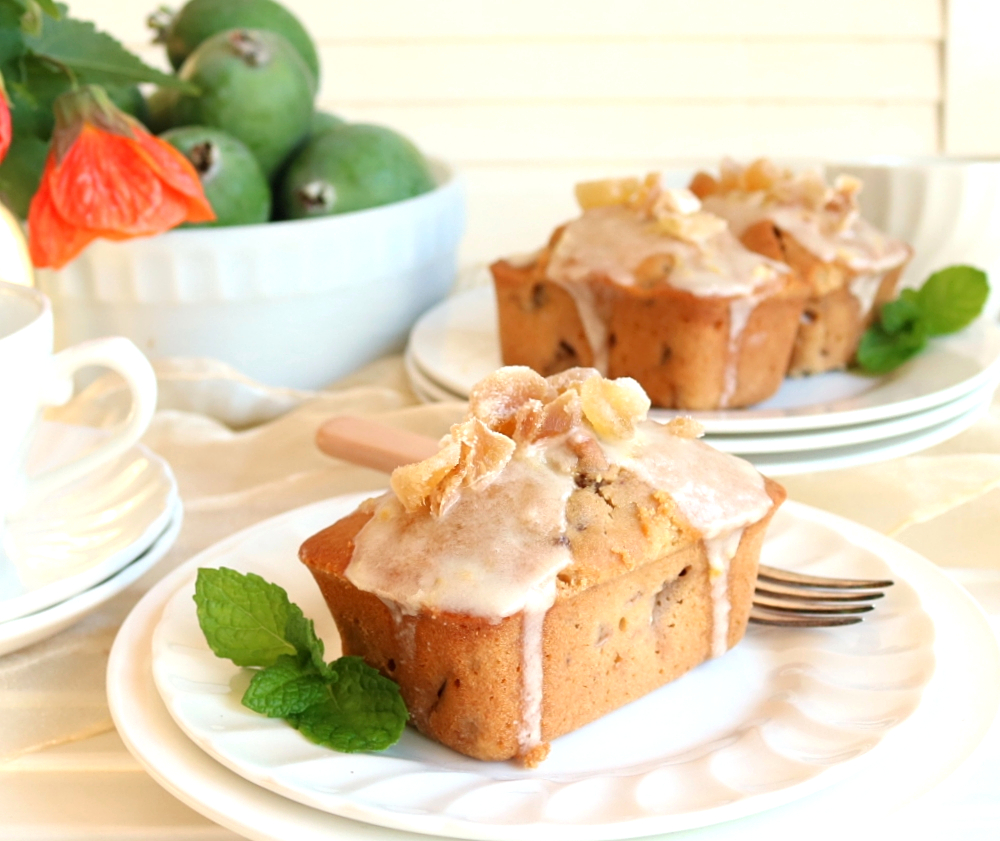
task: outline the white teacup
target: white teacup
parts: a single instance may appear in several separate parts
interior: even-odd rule
[[[132,446],[146,430],[156,406],[156,379],[150,364],[143,354],[127,339],[116,337],[90,340],[53,354],[53,318],[49,301],[43,294],[29,287],[0,282],[0,534],[6,521],[29,502],[39,501],[78,479]],[[64,404],[73,394],[73,374],[83,366],[103,366],[118,372],[126,381],[132,396],[131,409],[125,421],[98,447],[69,462],[56,466],[29,478],[25,472],[25,460],[36,426],[45,407]]]

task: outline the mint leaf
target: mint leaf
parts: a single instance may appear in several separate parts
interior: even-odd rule
[[[332,665],[338,679],[328,689],[329,694],[327,699],[287,718],[289,722],[311,741],[341,752],[354,752],[368,750],[382,750],[397,742],[409,716],[397,685],[356,657],[342,657]]]
[[[296,647],[285,637],[292,608],[284,589],[252,573],[244,575],[227,568],[212,569],[200,568],[197,575],[194,597],[199,623],[209,645],[216,655],[233,661],[236,665],[265,667],[274,664],[280,656],[297,654]]]
[[[324,644],[316,635],[313,621],[304,617],[300,608],[293,602],[286,627],[286,638],[296,649],[300,657],[308,660],[319,674],[326,679],[336,679],[330,666],[324,660]]]
[[[952,333],[964,328],[980,314],[989,292],[987,277],[983,271],[967,265],[958,265],[943,269],[931,275],[915,295],[922,314],[922,323],[927,334],[932,336]]]
[[[25,33],[24,42],[29,51],[71,71],[81,83],[121,85],[142,82],[153,82],[165,87],[177,87],[196,94],[196,89],[188,83],[148,66],[137,56],[127,50],[111,36],[96,29],[92,23],[68,18],[46,19],[38,35]]]
[[[898,367],[921,351],[926,344],[926,336],[919,320],[900,332],[890,334],[879,322],[869,328],[862,337],[856,356],[858,364],[868,372],[878,374],[886,373]]]
[[[283,717],[302,712],[312,706],[323,703],[329,696],[325,681],[315,670],[301,664],[297,657],[283,655],[272,665],[255,673],[242,699],[243,705],[254,711],[270,717]]]
[[[915,299],[915,294],[906,295],[914,290],[905,290],[899,299],[885,303],[880,309],[880,322],[884,331],[890,334],[902,333],[912,328],[915,323],[921,319],[922,311]]]

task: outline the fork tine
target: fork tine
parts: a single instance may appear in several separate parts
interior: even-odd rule
[[[750,613],[749,621],[756,624],[786,627],[830,627],[856,624],[862,621],[862,617],[855,615],[810,615],[798,613],[781,613],[753,607]]]
[[[758,595],[753,598],[753,606],[786,613],[791,612],[800,614],[809,613],[834,615],[857,614],[865,613],[874,609],[874,605],[865,603],[861,604],[850,602],[831,603],[827,602],[819,602],[807,599],[779,599]]]
[[[759,565],[757,578],[784,584],[796,584],[804,586],[837,589],[880,589],[894,585],[892,580],[828,578],[792,572],[764,565]]]
[[[841,601],[869,601],[883,598],[885,594],[880,590],[826,590],[810,589],[800,585],[796,586],[785,586],[768,582],[758,582],[754,592],[773,597],[786,597],[800,599],[811,599],[830,602]]]

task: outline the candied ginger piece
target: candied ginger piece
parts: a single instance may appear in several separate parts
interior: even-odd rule
[[[742,173],[742,188],[748,192],[767,191],[783,176],[781,170],[772,162],[765,158],[760,158],[753,161]]]
[[[574,391],[566,391],[553,400],[545,404],[535,400],[530,400],[523,405],[516,417],[516,424],[512,437],[517,444],[530,443],[567,433],[574,428],[580,426],[582,419],[582,409],[579,395]]]
[[[469,396],[469,413],[483,422],[492,430],[509,436],[513,434],[516,426],[516,417],[522,406],[530,400],[547,402],[557,394],[543,376],[524,366],[508,366],[497,370],[474,386]]]
[[[463,487],[473,488],[487,484],[499,475],[510,460],[515,448],[514,442],[509,438],[492,430],[480,419],[474,417],[453,426],[440,451],[426,460],[397,468],[391,475],[390,484],[406,510],[412,512],[426,506],[432,515],[439,516],[445,513],[457,499]]]
[[[626,377],[610,380],[595,376],[583,382],[581,386],[582,409],[584,416],[601,438],[613,440],[623,440],[633,436],[636,424],[644,420],[651,405],[650,400],[643,389],[635,380]]]
[[[548,377],[547,382],[559,394],[572,390],[578,393],[583,382],[594,377],[601,377],[600,373],[596,368],[574,367]]]
[[[595,181],[581,182],[575,185],[575,194],[579,205],[584,211],[599,207],[627,204],[629,200],[640,188],[640,184],[637,178],[624,178],[620,179],[607,179]]]
[[[671,434],[680,438],[693,439],[702,437],[705,433],[704,426],[699,422],[690,417],[684,416],[680,416],[671,419],[665,426],[667,431]]]

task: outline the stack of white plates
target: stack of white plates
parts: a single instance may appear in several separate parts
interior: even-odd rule
[[[0,548],[0,656],[46,638],[86,616],[141,577],[161,559],[177,537],[183,517],[175,478],[167,463],[139,444],[44,501],[26,507],[7,523]],[[44,422],[33,440],[29,458],[29,473],[73,458],[94,446],[106,433],[90,428]]]
[[[982,318],[961,333],[932,341],[925,351],[892,373],[877,377],[851,372],[834,372],[806,378],[786,380],[779,392],[767,401],[750,408],[708,412],[681,412],[655,409],[649,414],[658,421],[680,414],[688,414],[704,424],[707,440],[720,449],[743,456],[770,475],[784,475],[852,466],[911,454],[941,442],[963,431],[988,410],[1000,378],[1000,326]],[[404,360],[413,389],[421,399],[431,402],[466,399],[472,386],[501,365],[493,288],[484,285],[449,299],[423,315],[412,331]]]

